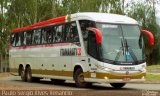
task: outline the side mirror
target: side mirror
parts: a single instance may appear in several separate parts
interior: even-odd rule
[[[102,35],[101,31],[97,28],[90,27],[86,29],[89,30],[95,33],[96,37],[96,43],[100,45],[102,44]]]
[[[152,46],[154,45],[154,38],[153,34],[149,31],[145,30],[141,30],[142,33],[146,35],[147,35],[147,36],[149,40],[149,45]]]

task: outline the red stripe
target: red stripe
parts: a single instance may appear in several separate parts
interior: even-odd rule
[[[63,46],[67,46],[71,44],[72,43],[57,43],[55,44],[48,44],[40,45],[26,46],[14,47],[10,47],[10,49],[23,49],[36,48],[41,48],[52,47]]]
[[[34,28],[44,27],[50,25],[62,23],[65,23],[65,17],[67,16],[63,16],[56,18],[44,21],[38,23],[28,26],[20,28],[13,29],[12,32],[13,33],[27,30],[30,30]]]

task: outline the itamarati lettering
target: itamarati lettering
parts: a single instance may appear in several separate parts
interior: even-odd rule
[[[62,48],[64,49],[60,49],[60,55],[63,56],[77,56],[81,55],[80,50],[79,48]]]

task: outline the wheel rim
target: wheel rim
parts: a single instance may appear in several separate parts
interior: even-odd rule
[[[31,79],[31,77],[28,71],[27,78],[29,82]]]
[[[24,80],[24,71],[22,69],[21,74],[21,79]]]
[[[78,81],[79,83],[83,83],[84,81],[84,76],[82,72],[78,77]]]
[[[27,76],[27,81],[30,82],[32,78],[30,69],[28,69],[27,72],[26,76],[27,74],[26,78]]]

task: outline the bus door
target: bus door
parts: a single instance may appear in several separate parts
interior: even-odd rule
[[[87,44],[88,42],[87,47],[87,51],[89,56],[88,57],[89,71],[93,73],[96,72],[97,70],[96,66],[98,62],[97,59],[98,58],[97,45],[96,40],[95,33],[89,30],[88,33],[88,37]],[[91,74],[91,77],[95,77],[93,76],[95,75]]]

